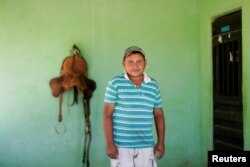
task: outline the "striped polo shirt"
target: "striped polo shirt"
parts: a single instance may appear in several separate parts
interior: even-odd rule
[[[162,108],[162,103],[159,88],[156,81],[148,76],[144,72],[144,80],[140,87],[137,86],[128,79],[127,73],[125,73],[120,75],[113,78],[107,85],[106,90],[104,102],[107,103],[111,103],[115,104],[113,115],[113,132],[114,140],[115,144],[119,147],[132,148],[138,148],[153,147],[154,145],[152,130],[154,116],[153,113],[153,108]]]

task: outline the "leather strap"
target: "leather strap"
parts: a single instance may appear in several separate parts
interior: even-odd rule
[[[63,97],[63,93],[61,93],[59,99],[60,97],[59,102],[59,109],[58,122],[61,123],[62,121],[62,103]]]
[[[92,138],[91,131],[90,113],[90,106],[89,99],[85,97],[83,97],[84,110],[85,124],[85,137],[84,142],[83,159],[83,165],[87,165],[85,166],[88,167],[90,166],[89,159],[89,154],[91,139]]]
[[[63,95],[62,94],[58,97],[60,98],[59,103],[59,112],[58,119],[58,123],[55,128],[56,133],[61,134],[65,133],[66,131],[66,127],[62,121],[62,117],[63,119],[62,114],[62,103]]]

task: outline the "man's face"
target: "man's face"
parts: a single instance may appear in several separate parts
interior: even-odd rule
[[[123,60],[123,65],[125,70],[130,77],[138,77],[142,75],[146,66],[147,63],[146,60],[144,60],[143,56],[139,53],[133,53],[131,54],[125,58],[124,62]]]

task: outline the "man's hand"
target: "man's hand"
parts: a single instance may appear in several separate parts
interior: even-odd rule
[[[157,143],[154,148],[154,152],[156,159],[160,159],[164,156],[165,152],[165,145],[163,144]]]
[[[117,159],[118,155],[118,150],[116,146],[114,145],[116,144],[109,144],[111,145],[107,145],[107,147],[106,152],[108,156],[112,159]]]

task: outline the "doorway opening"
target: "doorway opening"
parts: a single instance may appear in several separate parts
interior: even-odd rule
[[[213,36],[212,40],[213,48],[213,144],[214,150],[243,150],[244,146],[243,130],[242,97],[242,50],[241,19],[241,11],[237,11],[218,18],[214,20],[212,24]]]

